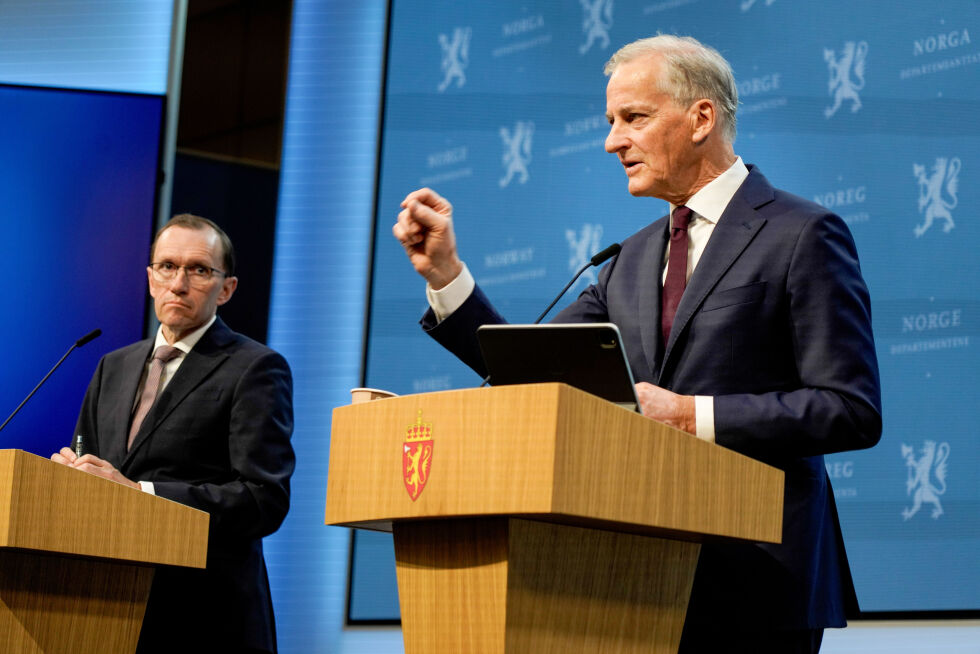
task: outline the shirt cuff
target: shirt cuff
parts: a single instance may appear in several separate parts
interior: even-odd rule
[[[150,494],[155,496],[155,490],[153,482],[143,481],[138,481],[142,491]]]
[[[713,400],[713,396],[695,396],[696,432],[697,438],[713,443],[715,442]]]
[[[452,281],[444,287],[438,290],[432,289],[430,285],[426,284],[426,297],[439,323],[460,307],[472,293],[475,287],[475,280],[464,262],[462,272]]]

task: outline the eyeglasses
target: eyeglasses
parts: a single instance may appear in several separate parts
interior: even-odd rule
[[[168,282],[174,279],[182,268],[183,269],[190,283],[196,286],[204,286],[209,282],[215,274],[224,276],[226,273],[220,270],[199,264],[195,264],[183,266],[167,261],[161,262],[151,263],[150,267],[154,280],[158,282]]]

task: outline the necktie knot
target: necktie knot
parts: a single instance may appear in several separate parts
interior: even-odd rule
[[[691,209],[683,205],[675,208],[672,217],[672,235],[676,235],[678,230],[687,230],[693,212]]]
[[[158,360],[162,363],[165,364],[173,359],[180,354],[180,350],[173,346],[165,345],[161,345],[154,350],[153,357],[154,360]]]

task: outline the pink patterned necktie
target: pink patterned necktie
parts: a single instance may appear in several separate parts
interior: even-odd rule
[[[180,354],[180,350],[172,346],[159,346],[154,352],[143,390],[141,394],[138,406],[132,420],[128,438],[127,450],[131,448],[136,434],[149,411],[156,399],[160,384],[162,373],[166,364]]]
[[[663,287],[662,302],[662,321],[661,326],[664,345],[668,342],[675,315],[686,285],[686,280],[688,257],[688,226],[692,213],[691,209],[685,206],[679,206],[673,211],[667,272]]]

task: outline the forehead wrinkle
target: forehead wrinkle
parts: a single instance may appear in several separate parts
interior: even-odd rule
[[[164,248],[158,252],[158,258],[176,263],[191,265],[198,264],[209,266],[212,258],[209,252],[191,252],[176,250],[167,253]]]
[[[651,55],[625,62],[611,76],[607,85],[607,95],[610,90],[621,93],[624,91],[623,86],[627,87],[631,94],[651,92],[657,94],[664,94],[664,79],[662,63],[655,53]]]
[[[158,241],[153,255],[155,260],[159,261],[166,260],[183,265],[202,265],[208,267],[214,267],[218,263],[219,257],[216,251],[221,248],[216,234],[208,233],[204,235],[204,243],[199,242],[188,244],[170,241],[181,239],[185,231],[200,232],[204,230],[183,230],[168,238],[167,236],[169,232],[165,232]],[[177,226],[170,229],[182,229]]]

